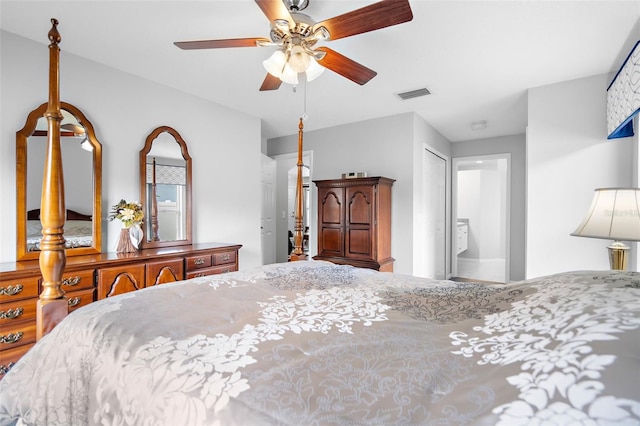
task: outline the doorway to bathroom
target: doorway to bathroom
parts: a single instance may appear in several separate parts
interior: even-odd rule
[[[510,153],[484,156],[453,158],[452,185],[453,189],[452,200],[452,276],[461,280],[497,282],[504,283],[509,281],[509,237],[510,215],[509,207]]]

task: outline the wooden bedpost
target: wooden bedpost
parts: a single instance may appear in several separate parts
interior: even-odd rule
[[[151,208],[151,217],[150,221],[151,225],[151,241],[160,241],[158,231],[159,227],[158,216],[157,188],[156,171],[156,158],[154,155],[152,162],[152,188],[150,196]]]
[[[58,21],[51,18],[52,27],[48,34],[50,63],[49,70],[49,88],[48,107],[44,115],[47,120],[48,132],[48,143],[45,161],[41,201],[41,219],[43,236],[40,246],[39,264],[43,279],[41,296],[37,303],[37,317],[36,338],[39,339],[45,335],[67,315],[68,311],[67,301],[61,288],[62,276],[66,264],[65,241],[63,236],[65,219],[65,202],[62,159],[60,141],[60,124],[63,117],[60,108],[59,79],[59,44],[61,40],[57,27]]]
[[[302,180],[303,168],[303,118],[300,118],[299,123],[298,146],[297,174],[296,189],[295,221],[294,234],[294,248],[289,258],[290,261],[308,260],[308,256],[303,252],[303,184]]]

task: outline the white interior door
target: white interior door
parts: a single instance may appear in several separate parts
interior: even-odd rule
[[[261,178],[262,192],[261,215],[261,237],[262,259],[263,264],[271,264],[276,262],[275,224],[276,206],[275,198],[276,196],[276,161],[268,156],[262,155],[262,169]]]
[[[424,263],[422,275],[428,278],[439,279],[446,279],[446,160],[439,155],[425,148],[424,155],[424,175],[425,179],[424,186],[425,193],[423,198],[425,203],[424,211],[425,249],[423,261]]]

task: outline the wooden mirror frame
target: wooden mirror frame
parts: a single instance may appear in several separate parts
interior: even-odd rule
[[[159,135],[165,132],[170,134],[175,140],[180,147],[182,156],[186,163],[186,188],[185,192],[186,198],[186,239],[165,241],[148,241],[148,235],[144,235],[141,244],[142,249],[151,248],[188,245],[192,244],[192,160],[188,152],[186,143],[179,133],[174,129],[168,126],[160,126],[152,131],[146,139],[145,144],[139,155],[140,167],[139,183],[140,187],[140,201],[146,212],[148,203],[146,185],[147,174],[146,170],[147,156],[151,150],[153,142]],[[145,214],[144,221],[150,220]]]
[[[24,127],[16,133],[16,182],[17,204],[17,260],[39,259],[40,251],[27,251],[27,243],[27,144],[29,137],[33,135],[36,128],[37,122],[40,118],[44,117],[48,107],[48,103],[44,103],[29,114]],[[92,227],[93,239],[91,247],[66,248],[66,256],[74,256],[101,253],[102,239],[102,214],[101,210],[102,202],[101,198],[102,180],[102,157],[101,144],[96,137],[92,124],[78,108],[66,102],[60,102],[60,109],[65,110],[72,114],[85,129],[87,137],[93,148],[93,198]]]

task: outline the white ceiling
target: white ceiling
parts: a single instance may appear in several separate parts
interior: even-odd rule
[[[305,131],[378,117],[414,111],[452,142],[523,133],[526,125],[526,89],[599,74],[616,71],[628,52],[622,52],[632,39],[640,39],[640,0],[558,0],[548,1],[410,0],[414,18],[411,22],[323,44],[378,72],[377,76],[366,85],[360,86],[330,71],[307,85],[305,103],[303,85],[295,92],[284,83],[278,91],[262,92],[258,90],[265,76],[262,61],[270,56],[274,48],[239,48],[185,51],[173,46],[174,41],[269,36],[269,22],[252,0],[164,1],[111,1],[88,0],[62,1],[0,0],[0,29],[46,44],[51,17],[58,18],[63,50],[216,102],[261,118],[264,136],[269,138],[297,133],[297,119],[306,111]],[[311,0],[305,13],[319,21],[371,4],[376,0]],[[394,93],[427,87],[432,95],[402,102]],[[488,125],[485,131],[471,131],[470,122],[486,119]]]

